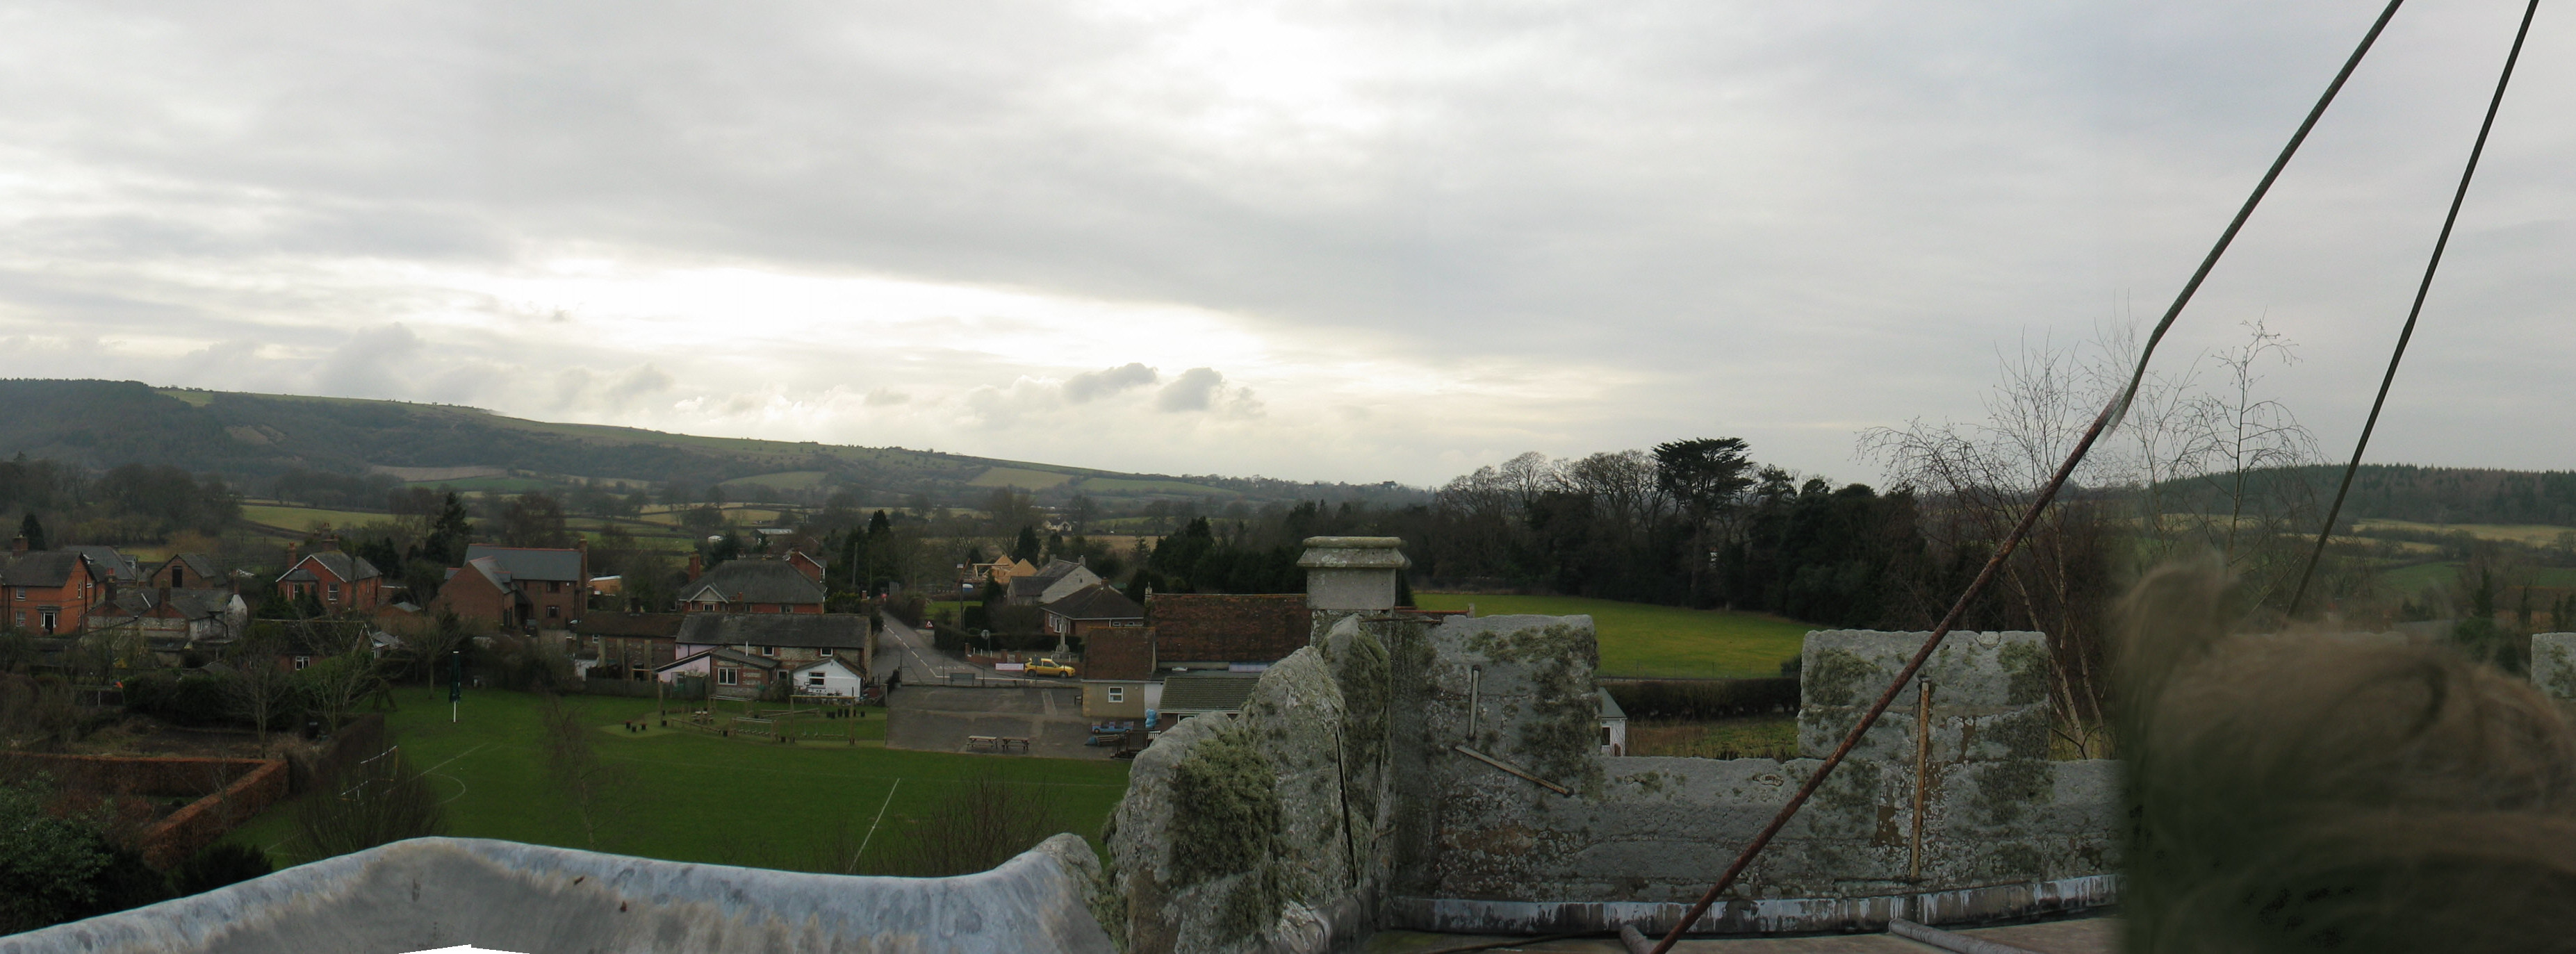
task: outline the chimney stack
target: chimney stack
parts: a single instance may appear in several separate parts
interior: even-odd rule
[[[27,537],[23,535],[13,537],[10,547],[12,553],[23,553],[27,552],[29,546],[29,542]]]
[[[325,552],[335,552],[340,550],[340,538],[335,534],[324,536],[318,546],[318,550]]]
[[[692,553],[689,558],[687,569],[687,580],[694,582],[703,575],[703,558],[701,554]]]
[[[1316,611],[1389,611],[1395,606],[1398,572],[1408,567],[1410,561],[1401,551],[1402,539],[1391,537],[1341,537],[1322,536],[1307,538],[1298,566],[1307,569],[1308,609]]]

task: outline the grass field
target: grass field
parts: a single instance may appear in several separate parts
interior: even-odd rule
[[[1628,727],[1627,755],[1714,758],[1791,758],[1797,750],[1797,724],[1794,716],[1778,715],[1748,718],[1702,721],[1632,720]]]
[[[988,469],[967,484],[974,487],[1010,487],[1034,491],[1052,488],[1075,479],[1076,475],[1018,468],[994,467]]]
[[[2386,529],[2431,533],[2463,532],[2477,539],[2509,541],[2532,546],[2549,546],[2557,543],[2562,534],[2576,533],[2576,528],[2548,525],[2434,524],[2374,518],[2356,520],[2356,530]]]
[[[1804,635],[1816,627],[1769,615],[1663,606],[1574,597],[1473,595],[1416,593],[1416,602],[1423,609],[1464,610],[1472,604],[1478,616],[1511,614],[1592,615],[1598,632],[1601,654],[1600,675],[1609,676],[1745,677],[1778,675],[1780,663],[1799,655]]]
[[[368,523],[389,521],[394,518],[388,513],[321,509],[281,504],[245,504],[241,508],[243,517],[251,521],[291,530],[306,530],[325,522],[335,527],[346,527]]]
[[[856,747],[836,740],[787,746],[656,728],[638,736],[622,729],[622,720],[650,716],[653,700],[594,696],[565,697],[600,730],[594,740],[602,759],[630,770],[634,781],[622,789],[624,805],[594,844],[586,844],[574,807],[550,785],[543,767],[536,695],[494,690],[468,691],[461,722],[451,726],[444,691],[412,687],[396,691],[400,709],[386,718],[406,761],[447,794],[448,834],[599,850],[672,860],[786,868],[815,865],[814,845],[844,831],[855,840],[875,826],[860,868],[887,858],[907,827],[980,773],[992,773],[1014,785],[1045,786],[1066,827],[1093,840],[1125,787],[1128,763],[901,751],[882,748],[883,709],[856,721],[864,739]],[[281,803],[227,837],[268,850],[281,866],[294,859],[292,803]],[[840,732],[849,722],[814,722],[815,731]]]

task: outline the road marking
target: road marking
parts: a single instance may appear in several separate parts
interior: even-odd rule
[[[857,858],[863,858],[866,850],[879,826],[883,817],[902,781],[902,777],[897,777],[892,785],[874,820],[857,853],[853,857],[854,863]]]

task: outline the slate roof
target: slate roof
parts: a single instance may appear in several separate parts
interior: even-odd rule
[[[699,579],[681,587],[683,601],[692,602],[711,599],[704,595],[710,587],[717,593],[713,599],[733,603],[780,604],[823,603],[826,595],[822,587],[796,568],[782,561],[746,558],[728,561],[707,572]]]
[[[1012,576],[1006,596],[1026,600],[1033,600],[1043,595],[1044,591],[1077,569],[1082,568],[1082,564],[1072,561],[1057,559],[1049,562],[1047,566],[1030,574]]]
[[[1107,584],[1093,584],[1043,607],[1046,611],[1072,620],[1143,619],[1146,610]]]
[[[1604,720],[1625,720],[1627,717],[1624,711],[1607,689],[1597,689],[1599,700],[1599,717]]]
[[[686,613],[675,637],[679,643],[702,645],[754,645],[859,650],[865,647],[869,627],[868,616],[855,614],[735,613]]]
[[[0,578],[0,586],[60,587],[73,579],[76,573],[93,572],[99,577],[105,577],[107,570],[102,567],[95,571],[86,570],[87,562],[81,554],[62,550],[0,554]]]
[[[105,545],[65,545],[57,549],[83,555],[89,559],[93,566],[104,572],[105,577],[120,583],[132,583],[140,580],[140,568],[135,559],[118,552],[114,547]]]
[[[1211,673],[1175,674],[1165,680],[1158,712],[1165,716],[1180,716],[1219,712],[1239,712],[1254,690],[1260,674],[1246,673]]]
[[[632,638],[673,638],[679,631],[688,614],[670,613],[638,613],[594,611],[587,613],[575,622],[574,630],[578,635]]]
[[[1156,669],[1154,631],[1149,628],[1135,627],[1094,631],[1085,638],[1083,661],[1080,671],[1084,680],[1114,680],[1137,681],[1150,680]]]
[[[155,568],[155,573],[173,563],[181,564],[190,580],[221,580],[226,578],[225,570],[215,558],[210,555],[201,553],[183,553],[175,555]]]
[[[775,669],[783,665],[779,660],[748,654],[727,646],[719,646],[696,652],[655,667],[655,673],[676,668],[702,658],[711,656],[714,660],[767,669]]]
[[[466,561],[489,557],[514,580],[584,582],[583,553],[573,549],[500,547],[482,544],[469,544],[465,556]]]
[[[1146,618],[1157,634],[1157,655],[1161,660],[1177,662],[1274,662],[1311,643],[1312,619],[1303,594],[1265,595],[1235,594],[1154,594],[1148,598]]]
[[[319,580],[319,576],[304,567],[307,562],[318,563],[342,581],[355,582],[382,576],[381,572],[364,558],[343,551],[329,550],[314,552],[297,561],[296,565],[279,578],[279,582],[310,582]]]

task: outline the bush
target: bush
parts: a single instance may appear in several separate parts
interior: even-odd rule
[[[169,882],[175,894],[192,895],[269,874],[273,869],[266,855],[257,849],[237,844],[221,843],[210,846],[183,861],[169,872]]]
[[[26,784],[0,784],[0,935],[103,914],[161,900],[167,894],[161,877],[144,866],[138,854],[109,843],[98,818],[57,818],[45,809],[52,792],[49,783],[40,776]]]
[[[296,806],[297,843],[308,862],[333,857],[404,839],[438,835],[446,829],[438,798],[423,776],[410,770],[398,749],[388,748],[376,756],[350,764],[322,780]]]
[[[165,673],[151,673],[125,680],[123,694],[125,710],[130,713],[144,715],[175,725],[196,726],[224,725],[234,723],[232,677],[210,673],[195,673],[177,676]]]
[[[1702,720],[1732,718],[1796,712],[1800,699],[1799,681],[1794,678],[1754,678],[1718,680],[1659,680],[1605,681],[1601,684],[1632,719],[1681,719]]]
[[[906,625],[917,628],[923,625],[927,608],[927,598],[918,593],[906,593],[888,601],[884,609],[884,613],[904,622]]]

